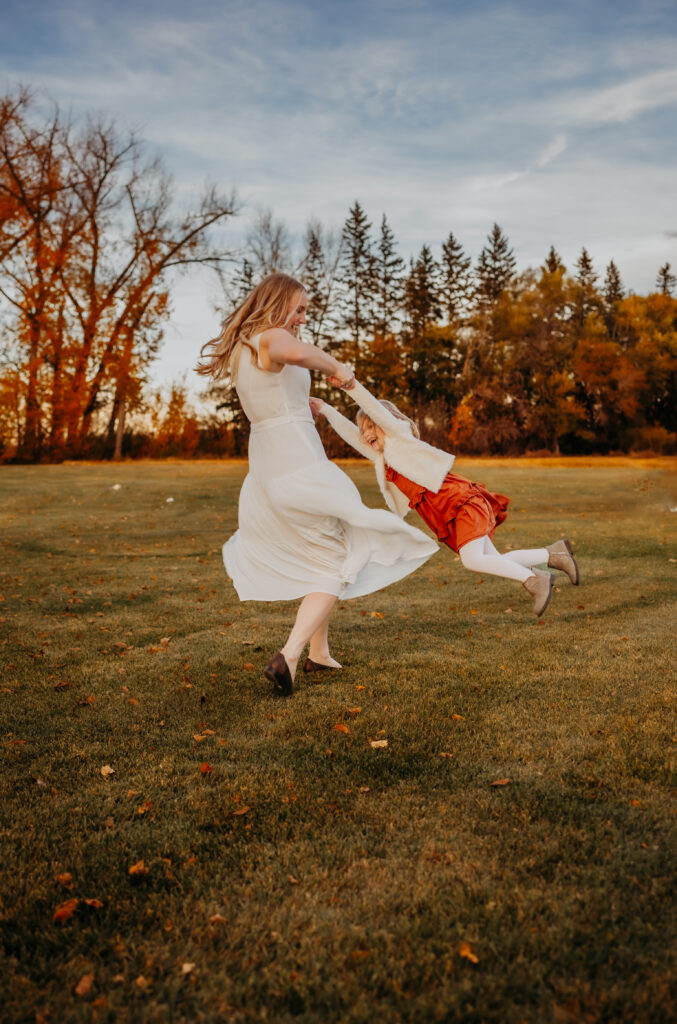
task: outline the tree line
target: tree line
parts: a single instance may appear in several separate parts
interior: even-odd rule
[[[496,223],[475,262],[453,232],[405,261],[385,213],[375,227],[359,202],[353,203],[339,232],[309,220],[300,245],[271,211],[259,212],[239,250],[227,249],[218,230],[239,212],[236,199],[209,188],[194,209],[175,212],[170,180],[159,162],[147,158],[142,141],[100,121],[66,122],[55,107],[46,119],[25,90],[0,101],[0,339],[0,450],[6,458],[29,460],[87,456],[246,455],[247,425],[233,391],[224,382],[207,389],[201,411],[192,408],[185,385],[174,384],[167,395],[149,386],[149,374],[169,315],[172,276],[197,264],[213,267],[222,282],[225,314],[268,272],[294,273],[307,288],[309,303],[305,337],[355,366],[358,379],[420,420],[423,436],[437,445],[468,453],[676,451],[677,443],[677,281],[668,262],[657,270],[655,291],[643,297],[627,292],[613,259],[599,276],[585,247],[569,269],[552,245],[539,268],[519,272],[509,239]],[[317,379],[314,390],[349,410],[350,402]],[[336,437],[324,434],[331,455],[348,454]]]

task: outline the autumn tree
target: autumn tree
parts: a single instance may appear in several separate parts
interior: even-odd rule
[[[513,279],[516,267],[516,262],[513,251],[506,236],[498,224],[494,223],[486,244],[481,251],[476,270],[480,297],[491,305],[495,303]]]
[[[466,255],[460,243],[451,231],[442,245],[441,273],[440,278],[440,298],[444,313],[449,324],[455,324],[460,322],[466,312],[472,293],[471,257]]]

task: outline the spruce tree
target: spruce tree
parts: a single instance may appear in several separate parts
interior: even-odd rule
[[[508,286],[515,274],[516,264],[515,257],[507,239],[498,224],[495,223],[488,237],[488,243],[481,251],[477,267],[477,273],[480,294],[483,299],[491,304],[495,303]]]
[[[307,225],[305,240],[305,252],[300,277],[308,296],[307,318],[308,324],[307,328],[315,345],[325,339],[335,267],[330,265],[325,245],[321,223],[312,219]]]
[[[449,324],[454,324],[461,320],[472,289],[470,269],[471,265],[471,258],[466,256],[461,245],[451,232],[442,246],[441,275],[441,285],[440,292],[442,305]]]
[[[544,270],[551,275],[560,270],[564,271],[566,269],[556,249],[551,245],[549,252],[544,264]]]
[[[428,326],[438,320],[441,314],[440,303],[440,266],[434,259],[428,245],[423,245],[415,263],[410,263],[410,271],[405,284],[404,306],[411,332],[415,336],[422,334]]]
[[[342,232],[342,254],[339,279],[342,293],[341,300],[342,325],[349,333],[351,342],[349,356],[357,370],[359,364],[363,339],[373,324],[373,305],[376,288],[374,267],[373,242],[370,234],[371,224],[359,202],[355,201],[344,224]]]
[[[575,289],[575,295],[573,317],[576,324],[580,328],[589,314],[599,307],[599,298],[595,287],[597,278],[590,255],[584,246],[576,262]]]
[[[606,302],[608,308],[613,308],[624,298],[625,292],[622,285],[621,276],[615,263],[612,259],[608,265],[606,271],[604,287],[604,294]]]
[[[677,283],[677,277],[671,273],[671,264],[667,262],[659,268],[656,281],[656,285],[660,292],[665,295],[671,296],[674,288]]]
[[[381,232],[376,245],[376,252],[374,260],[374,272],[376,293],[375,300],[375,330],[384,337],[393,330],[398,310],[402,300],[402,276],[404,268],[404,261],[397,252],[394,236],[384,212],[381,223]]]

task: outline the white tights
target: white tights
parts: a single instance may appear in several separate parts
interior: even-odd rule
[[[464,567],[470,570],[517,580],[523,582],[533,574],[529,570],[535,565],[548,562],[549,551],[545,548],[509,551],[502,554],[497,550],[489,537],[485,536],[471,541],[459,549],[459,556]]]

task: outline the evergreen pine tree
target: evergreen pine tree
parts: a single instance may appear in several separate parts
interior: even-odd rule
[[[671,273],[671,264],[667,262],[659,268],[656,281],[656,285],[660,292],[665,295],[671,296],[674,288],[677,283],[677,277]]]
[[[376,245],[376,253],[374,261],[374,270],[376,291],[375,304],[375,330],[383,336],[391,332],[402,300],[402,275],[404,267],[404,261],[396,251],[396,245],[394,235],[387,221],[386,214],[382,215],[381,232]]]
[[[560,270],[566,270],[559,254],[554,247],[551,245],[549,252],[544,264],[544,270],[548,273],[552,274]]]
[[[488,243],[482,250],[478,261],[477,272],[480,294],[483,299],[491,304],[497,300],[510,283],[515,274],[516,264],[515,257],[507,239],[498,224],[495,223],[488,237]]]
[[[608,265],[606,271],[604,287],[604,294],[606,302],[608,308],[614,308],[623,298],[625,293],[622,285],[621,276],[615,263],[612,259]]]
[[[312,220],[307,224],[305,240],[305,254],[302,264],[300,278],[306,290],[308,297],[307,319],[308,323],[306,330],[310,333],[313,343],[317,344],[326,339],[330,306],[335,272],[335,259],[332,263],[326,250],[322,227],[318,221]]]
[[[449,324],[457,323],[461,319],[471,292],[471,258],[466,256],[461,245],[451,232],[442,246],[441,277],[441,285],[440,292],[442,305]]]
[[[373,324],[373,304],[376,288],[374,268],[373,243],[370,234],[371,224],[359,202],[355,201],[344,224],[341,237],[342,251],[339,280],[342,292],[341,299],[342,326],[349,332],[351,343],[348,356],[358,370],[363,339]]]
[[[574,320],[578,327],[582,326],[588,314],[599,307],[599,300],[596,289],[597,275],[594,270],[592,260],[586,248],[583,247],[576,263],[574,313]]]
[[[415,263],[411,262],[410,271],[405,284],[404,306],[411,332],[415,336],[421,335],[429,325],[438,320],[441,315],[440,302],[440,267],[433,257],[429,245],[423,245]]]

